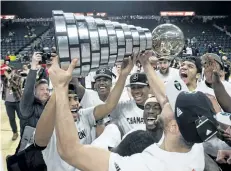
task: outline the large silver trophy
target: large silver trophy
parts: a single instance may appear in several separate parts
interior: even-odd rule
[[[184,46],[184,36],[181,30],[177,26],[170,24],[165,24],[157,26],[151,33],[149,29],[120,23],[107,20],[103,20],[99,18],[95,18],[88,16],[75,15],[74,13],[65,13],[62,11],[52,11],[53,15],[55,30],[56,49],[60,59],[60,64],[62,68],[66,68],[70,63],[73,58],[79,58],[78,64],[74,71],[73,75],[78,76],[86,76],[90,71],[94,71],[102,67],[112,67],[115,63],[123,60],[124,58],[140,51],[149,50],[153,50],[158,56],[176,56],[181,52]]]

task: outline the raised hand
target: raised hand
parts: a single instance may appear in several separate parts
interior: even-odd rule
[[[126,76],[129,75],[134,66],[135,60],[134,55],[132,58],[131,56],[128,58],[123,60],[121,68],[121,74],[126,75]]]
[[[142,53],[140,52],[138,55],[138,60],[140,61],[141,65],[144,65],[149,62],[149,59],[152,55],[153,57],[153,51],[152,50],[148,50]]]
[[[202,62],[204,62],[204,67],[207,72],[208,74],[209,72],[209,74],[211,78],[210,78],[212,81],[212,83],[217,83],[221,81],[220,79],[221,75],[221,74],[218,69],[217,66],[216,61],[210,56],[208,56],[204,59],[206,60]]]
[[[33,57],[32,55],[32,60],[31,65],[32,69],[36,69],[36,67],[42,59],[42,57],[41,52],[34,52]]]
[[[72,61],[67,70],[61,69],[58,60],[58,56],[54,56],[56,57],[52,57],[52,66],[49,68],[48,73],[49,71],[49,76],[51,80],[52,84],[54,88],[65,87],[67,88],[72,78],[72,73],[77,64],[78,60],[77,58],[72,60]]]
[[[221,81],[220,77],[220,73],[216,70],[213,70],[212,81],[212,83],[220,83]]]

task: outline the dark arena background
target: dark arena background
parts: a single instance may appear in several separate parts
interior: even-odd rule
[[[159,25],[166,23],[171,23],[179,27],[184,34],[185,42],[185,46],[181,53],[176,58],[182,58],[187,52],[187,48],[191,48],[193,56],[200,56],[206,53],[215,53],[221,56],[227,56],[227,60],[231,60],[231,2],[209,1],[174,2],[168,1],[118,1],[119,2],[111,1],[48,1],[1,1],[1,66],[5,61],[9,61],[9,65],[12,66],[20,72],[26,64],[30,64],[32,55],[34,51],[43,51],[50,52],[55,45],[55,33],[52,16],[52,10],[61,10],[65,12],[71,12],[77,15],[93,16],[95,18],[101,18],[137,26],[150,29],[151,31]],[[4,101],[1,99],[1,132],[0,136],[1,148],[1,153],[3,160],[4,171],[6,170],[6,157],[13,154],[19,142],[19,138],[15,141],[11,141],[12,135],[11,129],[5,108]],[[43,63],[44,67],[46,67],[46,63]],[[19,125],[18,118],[16,123]],[[1,70],[1,75],[3,74]]]

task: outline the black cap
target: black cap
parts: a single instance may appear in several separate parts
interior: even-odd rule
[[[130,87],[132,85],[142,85],[146,86],[150,85],[148,83],[147,77],[145,73],[135,73],[131,75],[130,78],[130,83],[125,87]]]
[[[153,136],[153,135],[148,132],[148,131],[141,130],[137,130],[127,135],[115,149],[114,147],[111,151],[116,153],[122,156],[130,156],[137,153],[140,153],[149,146],[157,142]]]
[[[183,61],[188,61],[192,62],[196,65],[197,71],[197,73],[202,73],[202,68],[201,59],[197,57],[193,56],[186,56],[188,57],[184,57]]]
[[[106,68],[100,68],[102,69],[98,69],[96,72],[96,76],[95,74],[94,79],[96,79],[100,77],[106,77],[110,79],[112,79],[113,74],[110,69]]]
[[[175,115],[177,123],[178,123],[179,129],[183,137],[187,142],[196,143],[202,143],[203,141],[199,134],[198,133],[196,121],[200,118],[204,116],[211,121],[215,126],[217,122],[215,118],[216,112],[215,112],[212,104],[208,97],[203,93],[198,91],[199,92],[195,92],[189,93],[191,92],[181,91],[177,97],[175,107]],[[213,133],[212,131],[211,134]]]

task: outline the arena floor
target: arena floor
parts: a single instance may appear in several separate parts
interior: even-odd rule
[[[15,150],[18,145],[19,141],[20,138],[18,137],[19,138],[15,141],[12,141],[11,139],[13,134],[12,133],[9,122],[6,112],[4,103],[1,99],[1,113],[0,111],[1,117],[1,131],[0,136],[1,150],[3,157],[4,171],[7,171],[6,166],[6,164],[5,160],[7,155],[11,155],[14,154]],[[16,114],[18,129],[19,127],[19,121]]]

